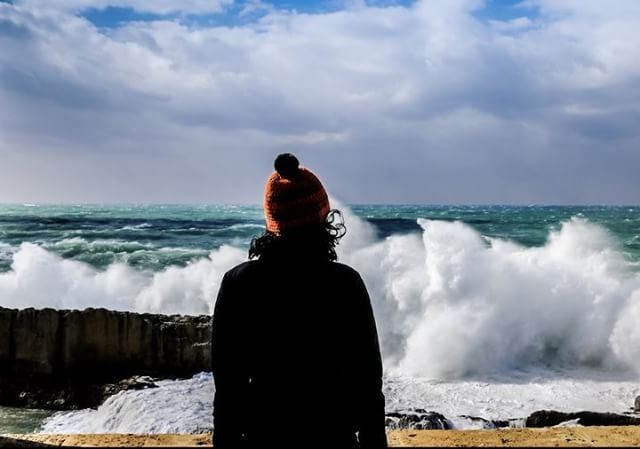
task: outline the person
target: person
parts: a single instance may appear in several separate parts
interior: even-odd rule
[[[213,445],[218,449],[265,446],[292,447],[387,448],[384,411],[385,399],[382,390],[382,365],[376,326],[368,292],[358,272],[346,265],[337,262],[335,247],[346,231],[339,211],[330,209],[327,193],[318,178],[308,169],[300,166],[296,157],[288,153],[279,155],[275,161],[275,171],[267,180],[264,199],[266,232],[251,241],[248,260],[226,272],[221,283],[213,314],[212,347],[212,366],[215,385]]]

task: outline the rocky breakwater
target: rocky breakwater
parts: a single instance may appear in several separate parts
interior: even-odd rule
[[[68,409],[95,406],[103,400],[105,395],[118,391],[120,385],[130,388],[154,386],[152,382],[122,382],[126,377],[142,375],[158,378],[189,376],[201,371],[210,371],[211,316],[193,316],[142,314],[89,308],[84,310],[24,309],[0,308],[0,405]]]

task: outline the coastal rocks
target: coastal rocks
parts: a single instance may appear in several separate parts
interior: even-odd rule
[[[13,325],[13,339],[14,360],[30,371],[36,371],[48,374],[52,374],[56,356],[58,333],[60,326],[60,316],[54,309],[46,309],[39,311],[33,309],[17,310]]]
[[[194,316],[141,314],[89,308],[84,310],[24,309],[20,310],[0,308],[0,404],[5,405],[66,409],[98,405],[108,395],[123,389],[148,388],[154,385],[150,379],[139,378],[124,384],[119,380],[135,375],[144,375],[158,377],[188,377],[198,372],[211,370],[211,316]]]
[[[158,387],[151,379],[145,376],[140,377],[136,376],[116,382],[103,384],[99,381],[88,379],[84,381],[78,380],[73,382],[53,381],[42,378],[36,382],[11,379],[0,379],[0,404],[10,406],[38,409],[59,410],[70,410],[95,407],[102,403],[106,398],[121,391]]]
[[[443,415],[439,413],[422,409],[407,410],[409,411],[387,413],[385,423],[387,429],[407,429],[422,430],[437,429],[446,430],[454,428],[451,422]]]
[[[0,387],[0,404],[10,406],[36,409],[65,410],[86,408],[96,406],[104,400],[105,396],[102,392],[102,387],[98,384],[87,382],[73,384],[67,383],[56,383],[45,381],[34,382],[33,380],[27,382],[2,379]]]
[[[157,388],[159,386],[154,383],[152,378],[148,376],[136,376],[122,380],[114,384],[106,384],[103,388],[103,394],[104,398],[108,397],[121,391],[134,390],[153,388]]]
[[[516,427],[515,422],[519,420],[515,419],[511,420],[491,420],[480,417],[467,415],[460,415],[460,419],[461,418],[467,419],[473,422],[478,422],[482,424],[482,428],[487,429],[503,428]]]
[[[20,310],[0,308],[0,364],[3,375],[44,375],[56,377],[65,376],[82,377],[83,374],[124,376],[136,374],[161,375],[190,375],[202,371],[210,371],[211,320],[209,316],[192,316],[141,314],[89,308],[84,310],[24,309]]]
[[[640,425],[640,418],[612,413],[604,413],[585,411],[571,413],[567,413],[550,410],[543,410],[532,413],[525,421],[525,427],[551,427],[569,421],[573,421],[582,426],[613,426]]]

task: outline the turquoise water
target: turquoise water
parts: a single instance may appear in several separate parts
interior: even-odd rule
[[[158,271],[172,265],[181,266],[208,255],[211,250],[226,244],[247,248],[252,237],[264,230],[261,207],[257,206],[210,205],[0,205],[0,272],[10,271],[13,256],[24,242],[33,243],[64,258],[83,262],[101,270],[118,261],[142,270]],[[512,240],[526,246],[539,246],[544,244],[550,232],[572,217],[583,217],[591,222],[601,225],[614,235],[623,251],[635,260],[640,259],[640,206],[437,206],[355,205],[350,208],[357,215],[373,224],[380,237],[386,237],[394,234],[420,231],[416,218],[451,221],[460,220],[487,236]]]
[[[30,433],[39,430],[44,419],[54,414],[54,412],[46,410],[28,409],[24,409],[9,407],[0,407],[0,434],[5,433]]]
[[[512,417],[521,409],[557,408],[571,410],[577,407],[619,412],[636,397],[640,367],[640,206],[540,206],[354,205],[344,210],[348,233],[340,247],[340,259],[358,269],[370,290],[387,373],[398,377],[387,381],[389,406],[426,408],[449,413]],[[193,314],[211,313],[223,272],[244,260],[251,238],[265,231],[260,206],[197,205],[0,205],[0,306],[72,308],[98,307],[145,312]],[[114,419],[138,403],[127,397],[99,412],[84,411],[55,418],[48,428],[63,431],[134,431],[156,429],[176,412],[172,408],[160,414],[156,409],[137,421]],[[0,408],[0,432],[27,432],[39,427],[48,412]],[[185,396],[200,413],[210,400],[210,381],[203,378],[201,389]],[[205,413],[187,418],[178,431],[199,428],[212,416],[207,408]],[[172,390],[158,391],[157,404],[171,403]],[[540,382],[527,390],[529,380]],[[519,385],[527,391],[514,394]],[[119,421],[126,427],[112,427]]]

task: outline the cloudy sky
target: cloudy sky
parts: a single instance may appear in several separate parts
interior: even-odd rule
[[[289,150],[320,175],[331,194],[349,203],[592,203],[639,204],[640,197],[640,0],[428,0],[414,1],[108,0],[0,0],[0,202],[119,202],[258,203],[275,154]]]

